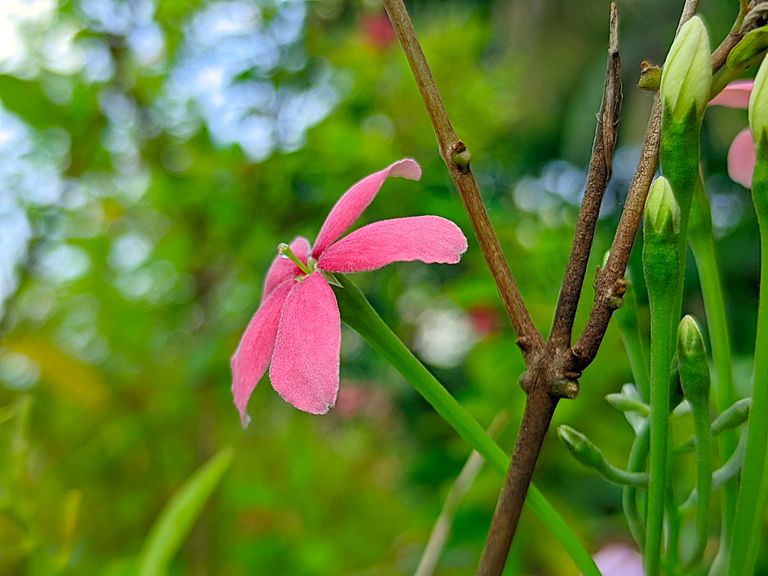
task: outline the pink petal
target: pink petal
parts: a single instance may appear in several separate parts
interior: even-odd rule
[[[750,129],[744,129],[734,138],[729,149],[727,161],[728,165],[728,172],[731,179],[747,188],[752,188],[752,177],[756,161],[756,157],[753,139]]]
[[[270,293],[279,285],[286,281],[294,278],[300,271],[296,265],[288,259],[278,255],[273,261],[267,273],[262,298],[262,303]],[[310,250],[310,245],[308,239],[301,237],[296,237],[290,245],[291,249],[300,260],[306,263]]]
[[[340,314],[333,290],[320,273],[315,272],[296,284],[287,299],[283,311],[270,370],[270,378],[274,389],[288,402],[300,410],[315,414],[324,414],[335,404],[339,386],[340,324]]]
[[[436,216],[421,216],[380,221],[358,229],[325,250],[318,260],[319,268],[331,272],[358,272],[376,269],[393,262],[413,261],[417,260],[427,263],[441,263],[456,264],[467,248],[467,240],[457,225],[446,219]]]
[[[626,545],[620,544],[611,544],[601,549],[593,558],[603,576],[644,576],[643,561],[642,556],[632,548]]]
[[[342,235],[357,219],[373,200],[386,179],[390,176],[401,177],[412,180],[419,180],[421,176],[421,168],[414,159],[403,159],[382,170],[369,175],[351,187],[337,202],[326,219],[317,237],[312,254],[316,259],[322,252]]]
[[[748,108],[749,100],[754,82],[751,80],[747,81],[739,81],[731,83],[709,102],[709,105],[719,105],[734,108],[739,108],[744,109]]]
[[[250,321],[230,362],[233,376],[232,392],[236,406],[240,413],[242,423],[245,427],[249,421],[246,411],[248,401],[259,380],[266,372],[275,344],[281,313],[284,305],[294,283],[287,281],[275,288],[264,300]]]

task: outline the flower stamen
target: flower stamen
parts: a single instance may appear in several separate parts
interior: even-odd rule
[[[312,274],[312,271],[308,265],[301,261],[293,252],[288,244],[282,243],[278,245],[278,253],[281,257],[286,258],[290,260],[306,275]]]

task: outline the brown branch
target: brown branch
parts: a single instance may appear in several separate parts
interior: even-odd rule
[[[610,176],[621,102],[621,65],[618,49],[618,9],[613,2],[610,8],[609,41],[605,83],[596,129],[584,198],[577,222],[572,249],[562,286],[547,347],[530,362],[521,382],[527,396],[523,420],[507,474],[496,507],[477,576],[498,576],[503,572],[510,546],[516,530],[542,445],[558,402],[563,397],[574,397],[578,390],[578,373],[573,372],[565,363],[570,361],[570,338],[604,192]]]
[[[559,399],[549,393],[546,386],[540,385],[531,390],[527,398],[523,419],[503,488],[500,493],[489,533],[478,570],[477,576],[498,576],[502,574],[528,490],[543,442]]]
[[[576,372],[584,370],[594,359],[607,329],[613,311],[621,306],[627,283],[623,278],[642,215],[646,197],[657,168],[661,129],[661,105],[658,92],[654,96],[652,108],[644,139],[640,160],[633,178],[605,268],[600,270],[595,281],[595,298],[586,327],[572,350],[572,360],[569,365],[570,369]],[[730,33],[712,54],[712,66],[715,71],[722,67],[731,51],[748,30],[746,26],[742,26],[739,31]],[[698,3],[690,0],[685,5],[678,29],[692,16]],[[744,16],[740,12],[739,19]]]
[[[599,270],[595,283],[595,300],[586,326],[579,340],[573,347],[573,370],[580,371],[590,364],[596,355],[608,326],[613,311],[621,306],[626,287],[626,283],[623,277],[642,216],[646,197],[657,168],[661,128],[661,107],[660,98],[657,92],[654,98],[642,148],[640,160],[633,178],[605,268]]]
[[[618,10],[614,2],[610,9],[610,30],[607,65],[602,102],[597,118],[597,123],[583,200],[575,230],[571,253],[560,292],[552,328],[550,332],[549,342],[553,349],[570,347],[573,325],[580,297],[604,193],[612,172],[612,161],[617,135],[617,129],[622,100],[621,63],[618,48]]]
[[[677,34],[685,23],[696,13],[700,0],[686,0],[685,4],[681,13],[676,33]]]
[[[594,358],[601,343],[613,310],[619,307],[626,287],[623,276],[642,215],[646,197],[657,167],[661,124],[661,107],[658,93],[654,98],[640,159],[615,236],[611,252],[604,270],[599,270],[595,283],[596,296],[584,333],[573,348],[569,348],[574,317],[577,308],[603,193],[609,177],[621,96],[616,7],[612,6],[607,77],[598,122],[584,200],[577,224],[573,248],[562,287],[549,345],[544,347],[542,338],[531,321],[492,228],[470,169],[470,154],[454,131],[404,6],[401,0],[383,0],[412,70],[434,128],[443,158],[451,173],[472,221],[478,239],[518,336],[518,342],[526,357],[527,369],[521,380],[527,399],[521,428],[494,516],[478,574],[482,576],[497,576],[502,573],[541,448],[559,399],[576,397],[580,373]],[[696,10],[699,0],[687,0],[680,21],[682,25]]]
[[[477,238],[517,336],[518,344],[526,357],[543,346],[543,339],[533,323],[492,226],[470,167],[471,156],[465,145],[456,135],[402,0],[384,0],[384,4],[410,66],[433,126],[442,156],[456,185],[473,226]]]

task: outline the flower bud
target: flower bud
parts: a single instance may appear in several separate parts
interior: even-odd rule
[[[603,468],[604,457],[600,451],[585,435],[566,425],[562,425],[557,428],[558,435],[574,458],[582,464],[588,467],[599,469]]]
[[[605,396],[606,401],[612,406],[618,410],[624,412],[632,412],[637,413],[646,418],[650,415],[650,410],[649,406],[637,398],[629,397],[622,393],[612,393]]]
[[[755,143],[760,143],[768,138],[768,58],[764,58],[756,76],[749,102],[749,122]]]
[[[670,238],[676,237],[679,233],[680,225],[680,210],[675,198],[671,187],[667,179],[659,176],[654,182],[649,192],[645,208],[644,217],[646,234]]]
[[[562,425],[557,428],[558,435],[574,458],[585,466],[592,468],[608,481],[621,485],[648,486],[648,475],[644,473],[631,472],[616,467],[607,462],[599,449],[583,434],[566,425]]]
[[[739,400],[719,414],[712,423],[711,428],[714,435],[720,434],[723,431],[735,428],[746,422],[750,412],[752,399],[748,397]]]
[[[691,111],[695,110],[696,118],[701,120],[708,101],[712,76],[709,41],[706,29],[699,16],[693,16],[680,30],[673,43],[663,68],[660,89],[664,109],[677,122],[682,122]]]
[[[703,336],[696,320],[690,315],[686,315],[680,322],[678,332],[678,354],[680,379],[684,394],[694,409],[700,405],[708,405],[710,384],[709,370]]]

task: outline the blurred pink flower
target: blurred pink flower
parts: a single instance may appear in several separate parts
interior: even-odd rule
[[[346,420],[361,416],[369,420],[374,419],[380,422],[386,420],[392,412],[392,402],[386,390],[372,382],[360,382],[345,379],[339,392],[334,412],[336,416]]]
[[[728,172],[731,179],[747,188],[752,188],[752,179],[755,163],[755,150],[751,131],[747,127],[737,135],[732,142],[728,154]],[[738,81],[730,84],[719,94],[710,101],[710,105],[720,105],[728,107],[746,109],[749,104],[749,100],[753,85],[753,81]]]
[[[644,576],[643,563],[642,556],[633,548],[625,544],[611,544],[604,547],[593,556],[594,560],[603,576]]]
[[[377,48],[382,49],[388,48],[396,39],[396,34],[386,13],[382,11],[376,14],[372,14],[362,17],[360,22],[364,35],[365,40],[371,45]]]
[[[297,237],[290,246],[291,253],[301,262],[301,266],[281,254],[276,257],[267,273],[261,304],[251,320],[231,361],[233,377],[232,392],[244,426],[248,423],[246,408],[251,394],[268,367],[273,388],[288,402],[300,410],[315,414],[324,414],[335,404],[339,386],[340,320],[339,307],[325,273],[348,273],[372,270],[397,261],[421,261],[427,263],[457,263],[467,248],[466,238],[453,222],[437,216],[422,216],[379,221],[363,227],[339,239],[373,200],[386,179],[391,175],[418,181],[422,173],[418,163],[411,159],[403,159],[359,181],[342,196],[328,215],[312,248],[305,238]]]

